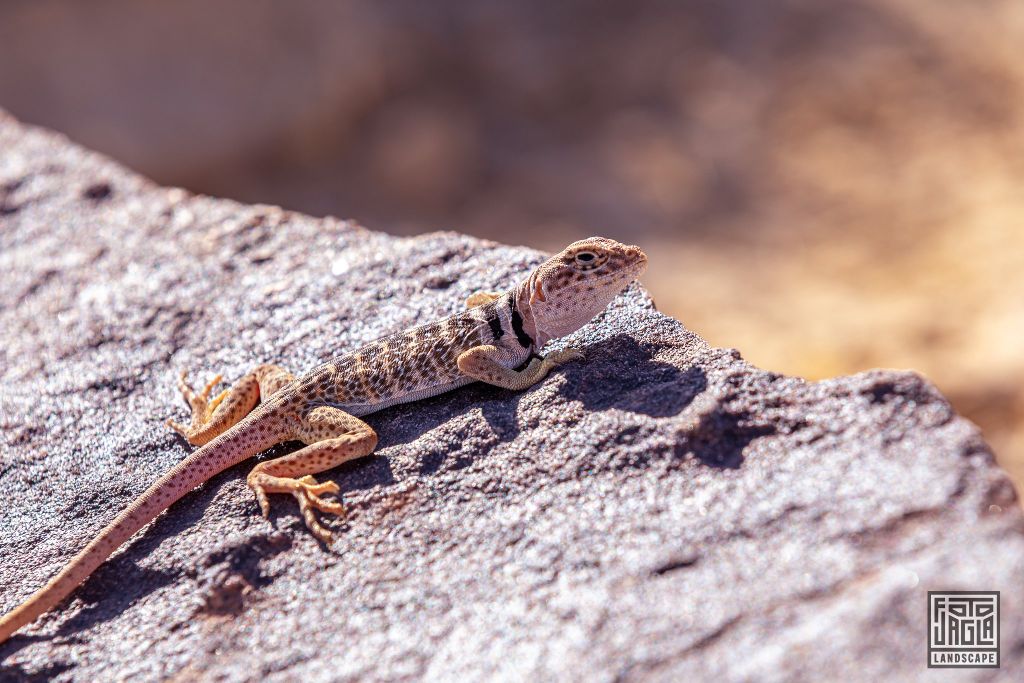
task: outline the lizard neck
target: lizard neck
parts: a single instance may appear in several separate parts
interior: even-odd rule
[[[531,301],[536,284],[537,272],[533,271],[529,278],[518,285],[510,292],[510,305],[513,317],[512,321],[514,329],[521,344],[524,340],[519,329],[529,342],[528,348],[531,352],[540,350],[552,337],[546,333],[539,325]]]

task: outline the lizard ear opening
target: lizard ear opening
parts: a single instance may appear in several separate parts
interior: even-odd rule
[[[542,283],[540,279],[541,278],[537,278],[534,289],[531,296],[531,304],[537,301],[546,302],[546,298],[543,289]]]

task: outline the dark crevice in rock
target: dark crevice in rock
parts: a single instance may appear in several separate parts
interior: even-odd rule
[[[28,181],[29,177],[27,176],[22,176],[22,177],[0,183],[0,197],[5,197],[15,193],[19,189]]]
[[[701,652],[709,648],[718,642],[743,621],[742,616],[734,616],[726,620],[713,630],[681,649],[674,651],[669,655],[633,663],[627,670],[621,672],[617,675],[616,680],[627,681],[638,680],[637,674],[641,672],[648,674],[655,674],[681,659]]]
[[[253,592],[270,584],[275,577],[263,571],[260,567],[266,560],[292,548],[292,540],[287,534],[276,532],[241,539],[233,545],[218,550],[202,559],[195,573],[199,583],[199,592],[204,602],[199,611],[213,615],[240,614]]]
[[[687,654],[700,651],[707,648],[719,640],[742,621],[742,616],[737,616],[727,620],[713,631],[702,637],[683,651]]]
[[[701,415],[696,426],[681,433],[676,452],[678,456],[692,455],[705,465],[717,468],[736,469],[742,465],[745,450],[752,441],[758,438],[773,435],[777,428],[771,424],[763,424],[747,411],[738,411],[720,403],[712,410]]]
[[[57,269],[48,269],[42,271],[37,274],[27,288],[18,296],[17,305],[23,305],[27,300],[53,281],[61,275]]]
[[[0,184],[0,216],[8,216],[17,213],[22,206],[14,200],[13,196],[27,181],[29,177],[20,177]]]
[[[59,678],[66,672],[73,670],[75,664],[67,662],[53,662],[29,672],[27,668],[19,665],[6,665],[0,664],[0,679],[6,683],[48,683]]]
[[[150,379],[136,374],[99,378],[91,381],[81,387],[80,391],[86,392],[103,391],[111,392],[112,397],[126,396],[134,392],[140,384]]]
[[[82,191],[82,198],[88,200],[95,202],[99,202],[110,199],[113,195],[114,191],[110,183],[104,182],[98,182],[90,185]]]
[[[652,575],[659,576],[694,566],[700,559],[700,555],[695,552],[687,552],[674,555],[659,564],[650,571]]]
[[[998,508],[998,511],[1005,511],[1010,510],[1019,504],[1020,499],[1016,490],[1013,484],[1009,479],[1003,478],[998,478],[993,480],[984,495],[982,504],[983,506],[982,513],[989,513],[993,512],[992,507]]]
[[[893,545],[897,541],[904,540],[912,534],[914,528],[943,516],[945,512],[945,507],[937,507],[909,510],[877,527],[850,534],[842,534],[830,537],[829,540],[848,539],[863,547],[885,547]]]

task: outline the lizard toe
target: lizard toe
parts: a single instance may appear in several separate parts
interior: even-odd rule
[[[317,539],[328,544],[333,541],[333,535],[317,520],[316,511],[341,517],[346,509],[341,503],[323,499],[319,495],[338,493],[338,485],[331,481],[318,484],[312,476],[307,475],[298,479],[287,477],[275,477],[259,471],[250,475],[247,482],[249,486],[254,491],[264,517],[269,516],[269,504],[268,493],[289,493],[296,499],[306,526]]]

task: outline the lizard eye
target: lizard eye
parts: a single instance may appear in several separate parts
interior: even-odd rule
[[[577,263],[584,265],[591,263],[597,258],[593,252],[583,251],[576,254],[575,259]]]

